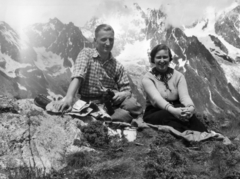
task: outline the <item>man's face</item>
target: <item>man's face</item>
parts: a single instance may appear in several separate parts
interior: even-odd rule
[[[96,48],[100,54],[100,55],[103,54],[109,54],[111,51],[113,47],[114,41],[114,32],[110,30],[106,30],[102,29],[97,33],[97,35],[94,40],[96,45]]]

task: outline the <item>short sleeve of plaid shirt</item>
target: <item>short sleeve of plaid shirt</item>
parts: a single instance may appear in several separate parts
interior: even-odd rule
[[[75,63],[72,75],[71,77],[72,79],[76,77],[80,77],[84,79],[85,79],[86,73],[87,73],[87,69],[89,57],[88,52],[89,54],[88,50],[89,51],[88,49],[83,49],[78,55],[76,60]]]
[[[119,90],[120,91],[131,91],[130,85],[129,83],[129,79],[127,75],[126,71],[123,66],[124,65],[122,65],[118,62],[119,69],[118,72],[117,79],[116,79]]]

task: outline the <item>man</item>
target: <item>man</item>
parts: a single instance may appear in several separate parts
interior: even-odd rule
[[[113,120],[121,121],[126,122],[131,122],[132,118],[142,113],[142,110],[140,106],[132,96],[131,98],[131,89],[129,85],[129,81],[126,72],[123,67],[112,55],[111,51],[113,47],[114,43],[114,31],[111,26],[105,24],[101,24],[96,28],[94,41],[95,45],[95,49],[86,48],[81,51],[78,56],[76,60],[72,76],[72,80],[71,82],[64,100],[58,107],[60,111],[67,111],[71,110],[72,105],[74,97],[77,91],[81,95],[81,99],[88,102],[91,101],[98,101],[100,104],[103,94],[103,89],[109,89],[114,90],[115,93],[112,99],[113,106],[115,106],[115,112],[111,116]]]

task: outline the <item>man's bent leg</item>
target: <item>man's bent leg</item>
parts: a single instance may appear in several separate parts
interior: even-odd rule
[[[112,116],[111,115],[112,121],[124,122],[131,123],[131,122],[133,118],[128,111],[125,110],[120,108],[117,108]]]
[[[134,97],[130,97],[132,98],[126,98],[122,103],[120,106],[120,108],[121,108],[129,112],[132,117],[134,118],[139,117],[137,116],[143,113],[143,110],[141,106]]]

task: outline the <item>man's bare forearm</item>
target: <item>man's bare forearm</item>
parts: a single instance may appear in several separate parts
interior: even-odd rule
[[[66,96],[66,98],[71,98],[73,99],[76,93],[80,87],[82,82],[82,78],[74,78],[71,82],[68,89]]]

